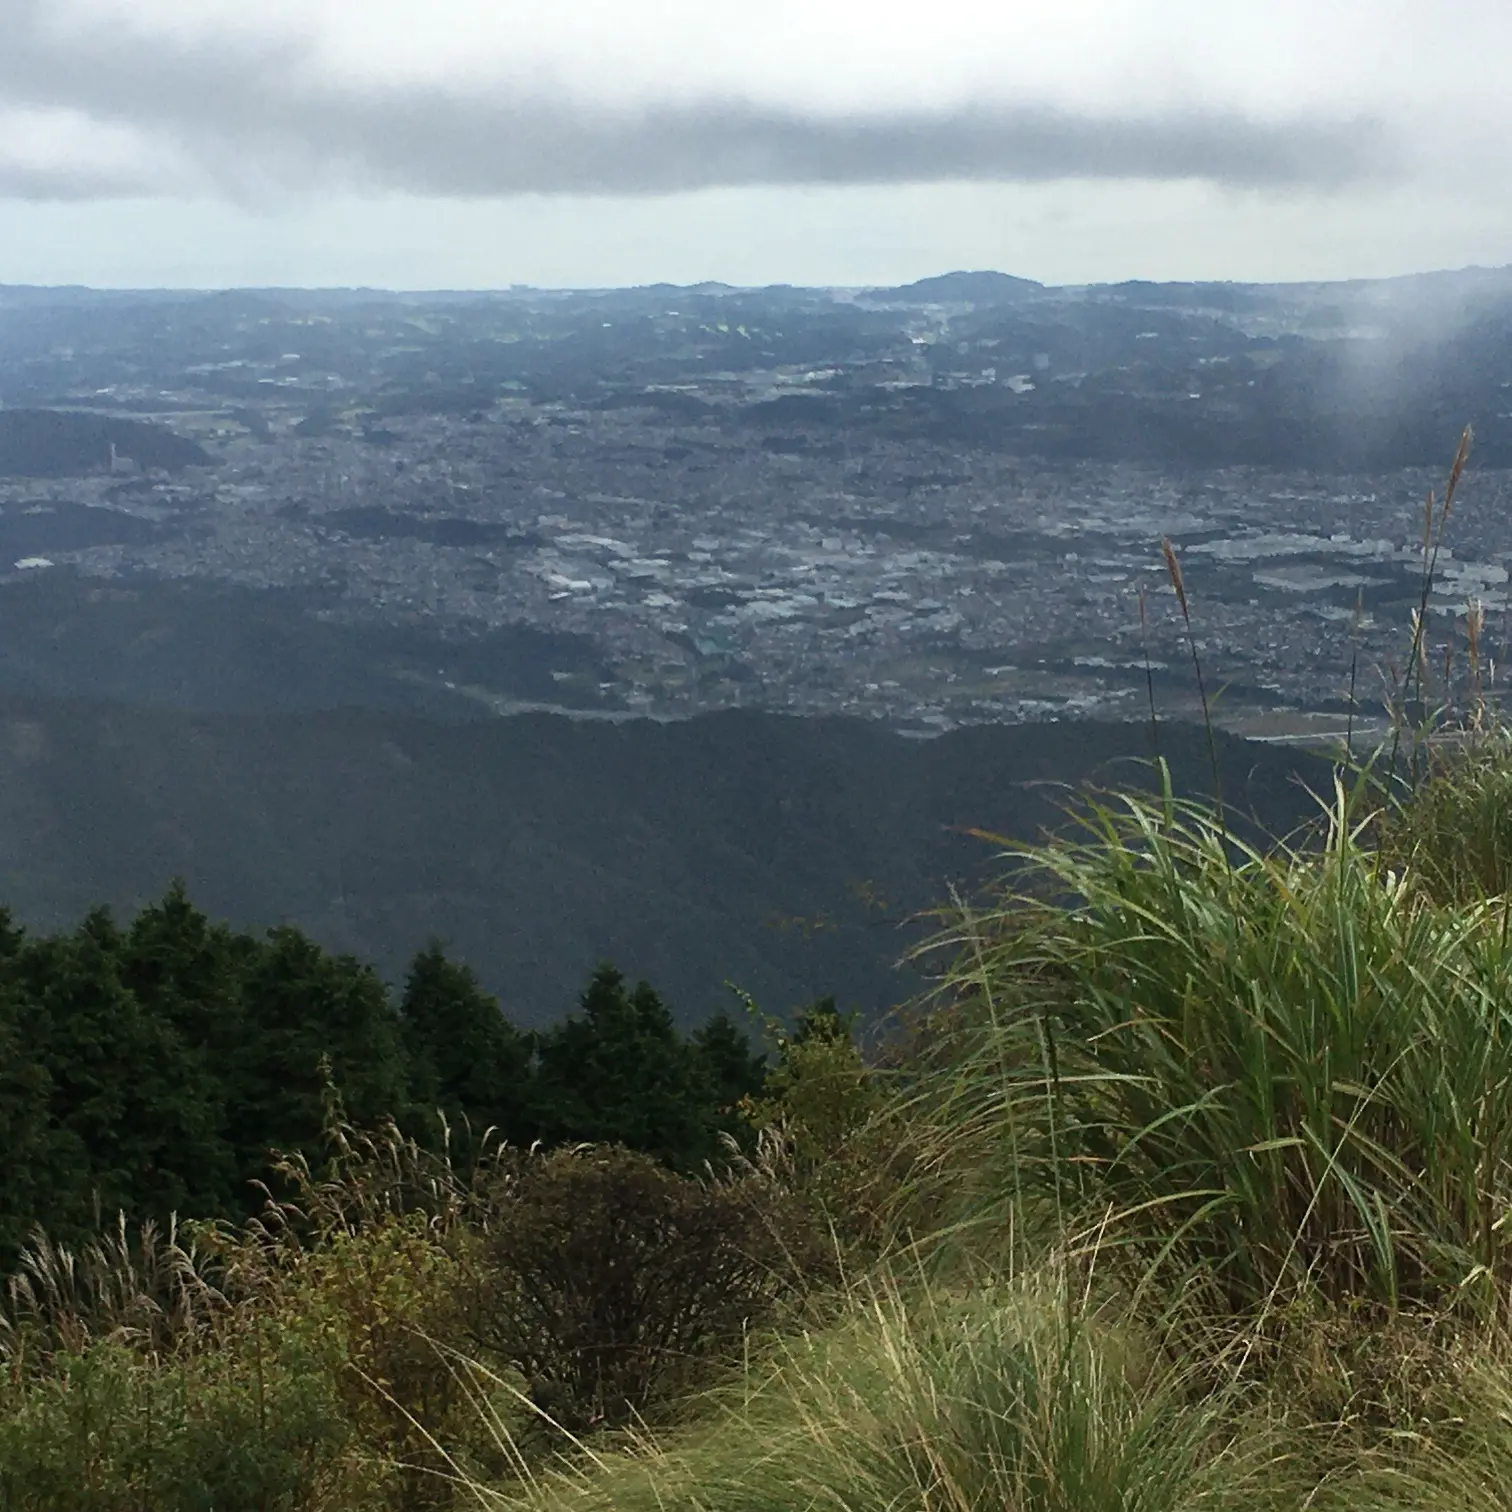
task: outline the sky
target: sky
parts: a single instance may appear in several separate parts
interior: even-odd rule
[[[362,285],[396,288],[623,285],[656,281],[860,285],[898,282],[951,269],[992,267],[1058,284],[1142,278],[1318,279],[1512,262],[1512,8],[1505,0],[654,0],[0,0],[0,282],[113,286]]]

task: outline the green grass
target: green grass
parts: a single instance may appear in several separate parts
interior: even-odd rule
[[[1295,1507],[1299,1477],[1267,1420],[1234,1393],[1211,1394],[1160,1343],[1119,1311],[1089,1305],[1077,1269],[1052,1262],[1025,1276],[967,1290],[899,1286],[881,1280],[852,1290],[846,1318],[824,1334],[788,1341],[754,1365],[744,1380],[706,1404],[707,1421],[660,1447],[649,1441],[617,1454],[596,1456],[575,1472],[543,1479],[524,1495],[497,1497],[496,1506],[546,1512],[648,1512],[674,1507],[709,1512],[792,1512],[796,1509],[918,1509],[923,1512],[1008,1508],[1029,1512],[1174,1512],[1178,1509]]]
[[[1303,1288],[1381,1305],[1489,1302],[1512,1276],[1505,1215],[1512,1206],[1512,947],[1504,898],[1440,899],[1367,847],[1341,787],[1318,848],[1262,851],[1236,843],[1210,811],[1128,797],[1092,810],[1084,839],[1024,854],[1014,895],[958,921],[948,988],[960,1022],[913,1093],[903,1121],[937,1183],[957,1192],[956,1221],[1001,1226],[1014,1211],[1052,1209],[1075,1241],[1126,1247],[1168,1274],[1199,1275],[1236,1312]]]
[[[1472,904],[1512,892],[1512,733],[1500,724],[1473,725],[1453,748],[1427,752],[1422,781],[1406,800],[1383,808],[1376,828],[1379,848],[1388,866],[1413,872],[1419,886],[1440,902]]]

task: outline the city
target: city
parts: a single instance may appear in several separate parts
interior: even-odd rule
[[[1250,733],[1295,734],[1339,725],[1353,672],[1358,715],[1379,711],[1391,667],[1405,655],[1424,571],[1423,504],[1444,466],[1316,468],[1045,455],[837,417],[836,403],[994,394],[1002,406],[1026,406],[1067,361],[1051,347],[1001,384],[994,369],[964,385],[953,334],[994,312],[1052,346],[1045,307],[1086,313],[1088,299],[1011,289],[1008,305],[844,300],[806,290],[767,343],[807,336],[826,364],[768,363],[706,373],[707,348],[750,329],[727,321],[676,326],[690,291],[629,291],[619,298],[672,312],[640,319],[621,371],[596,365],[591,383],[562,372],[562,349],[613,335],[614,295],[585,312],[550,296],[494,301],[494,321],[561,325],[526,355],[495,335],[521,377],[436,374],[443,360],[476,366],[446,306],[379,305],[394,331],[350,313],[237,316],[245,355],[204,362],[207,337],[166,337],[152,383],[120,381],[105,353],[49,346],[45,381],[36,356],[11,368],[31,385],[69,383],[62,401],[82,414],[132,414],[201,447],[201,466],[143,471],[123,446],[62,476],[0,480],[0,543],[12,582],[52,569],[98,578],[203,579],[256,588],[322,588],[324,616],[419,627],[437,638],[437,685],[499,713],[538,703],[585,713],[671,717],[731,706],[866,716],[922,733],[963,724],[1069,717],[1146,718],[1152,691],[1164,715],[1193,715],[1198,697],[1183,625],[1160,552],[1168,537],[1185,567],[1198,654],[1217,688],[1219,718]],[[1506,472],[1473,471],[1436,558],[1430,641],[1452,645],[1471,602],[1485,611],[1487,659],[1503,655],[1512,522]],[[446,645],[499,626],[526,626],[591,643],[595,661],[551,668],[555,695],[526,700],[446,667]],[[1201,317],[1209,346],[1256,345],[1247,366],[1277,371],[1275,334],[1243,334],[1254,316],[1223,323]],[[1139,353],[1195,338],[1135,331]],[[1065,392],[1087,391],[1108,372],[1059,375]],[[1104,300],[1090,318],[1129,327],[1128,310]],[[1126,389],[1152,389],[1148,371],[1112,368]],[[301,321],[318,354],[270,349],[298,335]],[[751,305],[757,296],[705,292],[702,303]],[[401,340],[421,326],[430,345]],[[1210,352],[1182,359],[1212,369]]]

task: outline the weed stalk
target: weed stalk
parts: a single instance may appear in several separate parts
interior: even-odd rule
[[[1215,807],[1220,829],[1226,831],[1224,803],[1212,716],[1181,568],[1174,546],[1168,537],[1162,537],[1161,547],[1172,586],[1182,613],[1202,706],[1205,732],[1213,779]]]

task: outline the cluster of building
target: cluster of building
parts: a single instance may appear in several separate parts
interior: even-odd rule
[[[1423,475],[1321,476],[1234,469],[1172,473],[1130,465],[1061,464],[870,437],[864,443],[789,419],[754,433],[720,417],[670,417],[651,407],[586,408],[509,396],[478,415],[388,417],[379,434],[347,422],[309,432],[279,416],[253,430],[212,413],[174,418],[217,454],[218,466],[178,476],[123,477],[123,465],[81,479],[0,483],[0,526],[26,512],[36,535],[49,511],[83,505],[152,523],[148,539],[63,540],[5,563],[11,577],[59,566],[101,576],[205,577],[265,588],[320,584],[339,590],[344,612],[460,630],[522,623],[592,638],[608,674],[594,693],[604,704],[667,716],[738,704],[873,717],[928,731],[962,723],[1085,714],[1140,718],[1151,694],[1171,717],[1196,708],[1193,643],[1226,719],[1243,724],[1341,712],[1352,675],[1358,701],[1380,703],[1378,673],[1402,666],[1423,581]],[[1429,639],[1435,659],[1463,639],[1457,616],[1477,602],[1487,617],[1483,656],[1501,655],[1512,533],[1507,484],[1494,472],[1467,481],[1435,564]],[[1161,550],[1168,538],[1183,566],[1191,640]]]

